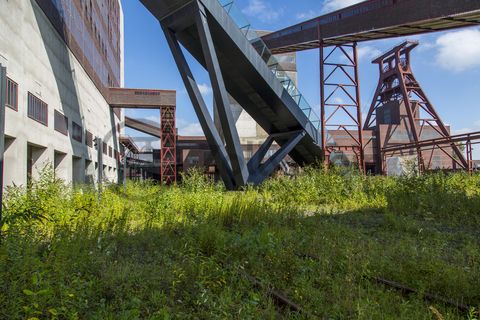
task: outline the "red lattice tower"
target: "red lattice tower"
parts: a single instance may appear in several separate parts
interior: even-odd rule
[[[331,156],[336,153],[351,154],[354,156],[360,170],[364,170],[364,146],[362,132],[362,121],[360,99],[360,93],[358,71],[358,66],[357,43],[338,45],[328,47],[320,46],[320,63],[321,123],[322,145],[323,158],[327,166],[331,160]],[[344,137],[339,141],[335,141],[335,135]]]
[[[168,185],[176,182],[176,131],[175,106],[164,106],[160,108],[161,128],[161,139],[160,162],[161,179],[162,183]]]
[[[379,65],[380,79],[370,108],[365,122],[364,129],[366,130],[375,128],[377,124],[377,110],[388,103],[394,101],[403,102],[407,113],[407,120],[410,139],[411,144],[404,149],[405,151],[409,149],[414,151],[417,155],[418,167],[420,171],[429,170],[431,165],[433,152],[436,149],[442,152],[451,159],[458,166],[463,169],[468,169],[469,165],[462,152],[452,139],[450,133],[426,95],[413,74],[410,62],[411,58],[411,51],[418,46],[418,42],[414,41],[406,41],[371,62]],[[442,142],[434,143],[430,156],[422,149],[422,145],[424,138],[422,133],[426,132],[427,127],[438,134],[438,140]],[[385,160],[383,160],[381,171],[385,173]],[[380,156],[384,158],[384,153]],[[426,159],[423,155],[427,155]]]

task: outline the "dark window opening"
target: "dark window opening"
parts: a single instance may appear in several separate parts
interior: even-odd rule
[[[88,147],[92,147],[93,145],[93,134],[87,130],[86,129],[85,138],[85,142]]]
[[[45,125],[46,126],[48,126],[48,105],[44,102],[29,92],[28,95],[28,117],[41,123]]]
[[[68,135],[68,117],[67,117],[60,112],[56,110],[54,112],[54,130],[55,130],[65,135]]]
[[[16,111],[18,111],[18,84],[9,78],[7,76],[6,100],[6,106],[7,106]]]
[[[77,141],[80,142],[82,142],[82,136],[83,130],[81,126],[74,122],[72,122],[72,138]]]

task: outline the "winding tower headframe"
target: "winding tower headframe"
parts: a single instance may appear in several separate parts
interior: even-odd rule
[[[419,170],[422,171],[430,169],[431,161],[426,161],[419,143],[423,140],[422,135],[428,127],[441,138],[445,138],[447,142],[443,147],[439,145],[438,148],[445,153],[453,153],[455,163],[462,168],[467,169],[468,163],[459,147],[452,141],[450,141],[450,133],[414,75],[411,66],[411,51],[420,44],[416,41],[406,41],[386,53],[371,62],[379,66],[380,77],[374,97],[364,124],[364,130],[374,129],[377,124],[377,113],[378,109],[390,102],[396,101],[404,104],[407,114],[408,134],[411,141],[415,146]],[[383,163],[381,171],[385,170]]]

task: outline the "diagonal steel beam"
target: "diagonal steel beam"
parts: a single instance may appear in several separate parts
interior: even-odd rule
[[[162,28],[178,69],[180,73],[201,126],[220,172],[221,177],[225,184],[227,189],[234,189],[236,184],[233,178],[233,173],[228,159],[226,150],[211,117],[208,109],[199,90],[196,82],[184,55],[173,31],[161,23]]]
[[[208,23],[208,19],[206,10],[202,4],[197,0],[197,5],[198,13],[195,18],[197,28],[204,57],[206,63],[206,67],[210,77],[214,99],[221,125],[224,138],[225,138],[226,148],[230,161],[233,172],[235,182],[237,186],[242,186],[246,184],[248,179],[248,172],[235,123],[231,109],[228,95],[223,78],[221,70]]]
[[[249,179],[249,183],[255,184],[259,184],[272,174],[273,171],[277,168],[280,163],[295,147],[298,143],[302,140],[306,133],[302,130],[291,133],[290,139],[278,150],[263,164],[254,172],[250,175]]]
[[[259,167],[261,163],[261,162],[267,153],[272,144],[274,140],[272,135],[271,135],[267,137],[267,138],[256,152],[248,162],[248,164],[247,164],[250,174],[253,174]]]

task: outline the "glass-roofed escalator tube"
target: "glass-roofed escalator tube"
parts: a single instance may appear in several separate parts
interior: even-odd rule
[[[219,2],[239,28],[265,62],[269,68],[274,74],[310,121],[310,125],[313,127],[314,131],[319,132],[320,124],[320,119],[297,88],[292,80],[288,77],[287,72],[283,70],[275,57],[271,52],[262,39],[252,27],[241,11],[238,8],[233,0],[218,0]]]

